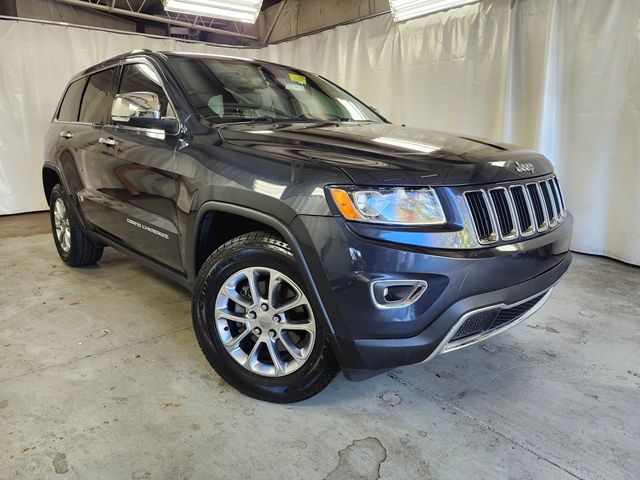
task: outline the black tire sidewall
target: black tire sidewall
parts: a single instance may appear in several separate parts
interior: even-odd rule
[[[335,361],[331,356],[322,322],[314,309],[313,313],[316,325],[316,335],[314,347],[308,359],[299,369],[288,375],[281,377],[266,377],[251,372],[240,365],[229,355],[218,336],[213,322],[216,297],[224,282],[234,273],[244,268],[259,266],[278,270],[286,275],[297,284],[309,298],[308,294],[291,253],[287,248],[267,242],[249,241],[214,253],[201,269],[194,293],[192,309],[195,332],[203,352],[216,371],[229,383],[242,392],[254,397],[275,402],[289,402],[308,397],[317,392],[311,393],[335,367]]]
[[[52,232],[57,251],[61,259],[68,265],[74,267],[80,267],[95,264],[101,258],[103,250],[103,246],[94,244],[86,235],[79,221],[72,203],[71,198],[66,192],[61,184],[57,184],[52,190],[49,202],[50,206],[50,217]],[[56,234],[55,227],[55,218],[54,213],[56,199],[61,199],[64,204],[69,223],[70,233],[70,247],[68,252],[64,252]]]

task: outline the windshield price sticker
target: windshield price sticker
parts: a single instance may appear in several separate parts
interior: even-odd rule
[[[291,73],[289,73],[289,77],[292,81],[302,85],[306,85],[306,77],[305,77],[302,75]]]

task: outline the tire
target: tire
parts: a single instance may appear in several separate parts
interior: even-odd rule
[[[78,267],[92,265],[99,261],[103,253],[103,247],[95,244],[85,235],[76,217],[65,192],[61,185],[57,184],[52,190],[50,198],[50,217],[53,237],[60,258],[68,265],[74,267]]]
[[[242,393],[257,399],[275,403],[292,403],[306,399],[320,392],[329,384],[339,369],[326,335],[321,319],[315,314],[289,246],[275,235],[259,231],[245,234],[228,241],[211,254],[199,272],[192,297],[192,314],[195,333],[201,350],[211,365],[223,379]],[[255,295],[249,282],[250,276],[258,290]],[[236,347],[224,346],[233,344],[241,338]]]

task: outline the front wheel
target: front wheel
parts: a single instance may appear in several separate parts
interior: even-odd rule
[[[328,385],[337,372],[337,365],[327,341],[322,322],[316,315],[302,282],[289,246],[276,236],[265,232],[253,232],[232,239],[216,250],[205,263],[199,273],[193,295],[192,312],[195,332],[202,351],[215,370],[230,384],[247,395],[270,402],[287,403],[299,401],[315,395]]]

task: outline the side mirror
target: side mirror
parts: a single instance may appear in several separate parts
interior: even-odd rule
[[[176,130],[178,123],[176,119],[172,118],[162,118],[160,112],[161,108],[159,98],[157,94],[152,92],[130,92],[116,95],[113,102],[111,110],[111,119],[114,124],[122,124],[133,127],[155,129],[159,129],[172,132]]]

